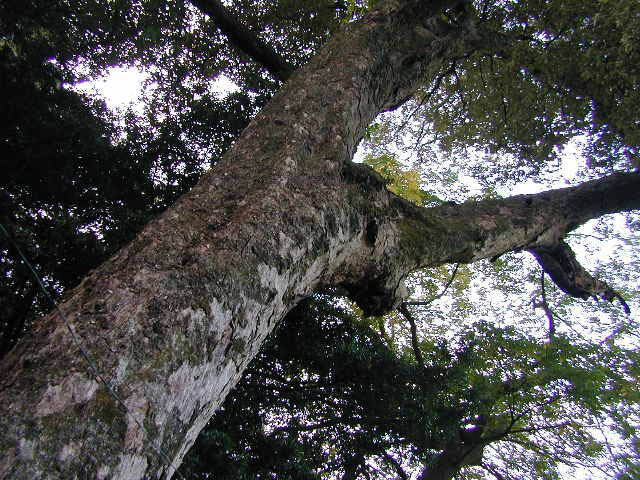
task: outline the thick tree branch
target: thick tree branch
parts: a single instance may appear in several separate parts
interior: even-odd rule
[[[218,0],[190,0],[192,4],[212,19],[220,30],[229,40],[232,44],[261,65],[278,80],[285,82],[296,68],[288,62],[259,37],[244,25]]]
[[[483,429],[478,427],[477,431],[461,432],[470,435],[476,433],[478,437],[471,440],[466,440],[461,437],[452,440],[441,453],[425,467],[418,478],[420,480],[452,480],[463,467],[481,464],[483,455],[487,442],[480,438]]]
[[[548,246],[537,246],[528,249],[534,256],[544,270],[562,291],[577,298],[587,299],[591,297],[602,298],[610,302],[617,298],[621,303],[626,313],[630,314],[630,310],[623,297],[604,282],[595,278],[580,265],[569,245],[565,241],[560,241],[556,244]],[[554,325],[550,317],[550,328]]]
[[[558,273],[562,271],[550,263],[554,257],[550,254],[568,233],[589,220],[611,213],[631,210],[640,208],[640,172],[618,173],[573,187],[548,191],[533,195],[521,195],[503,199],[467,202],[461,205],[447,205],[426,209],[418,207],[398,198],[394,198],[389,202],[397,210],[391,222],[401,240],[398,245],[406,262],[413,256],[415,268],[456,262],[467,263],[497,256],[510,251],[529,250],[545,254],[546,265],[557,273],[551,277],[559,280],[566,291],[578,293],[581,299],[585,297],[585,291],[609,299],[621,297],[601,282],[587,281],[584,270],[575,263],[568,262],[577,274],[573,276],[581,282],[579,290],[572,286]],[[562,249],[556,255],[566,255],[566,250]]]

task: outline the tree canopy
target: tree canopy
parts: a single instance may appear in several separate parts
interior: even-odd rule
[[[458,252],[445,264],[416,271],[408,281],[409,293],[400,305],[364,299],[379,295],[374,277],[364,290],[345,280],[305,299],[285,317],[199,438],[178,474],[188,478],[285,478],[554,479],[587,472],[595,478],[632,479],[640,472],[638,324],[638,216],[626,207],[606,207],[617,213],[593,221],[555,244],[507,248],[488,261],[474,263],[474,253]],[[6,356],[52,306],[31,270],[32,266],[52,296],[60,298],[192,188],[205,171],[225,177],[233,169],[219,160],[256,114],[337,33],[387,14],[403,2],[215,0],[9,1],[0,4],[0,59],[3,119],[0,127],[1,193],[0,355]],[[368,125],[360,147],[366,166],[354,166],[348,175],[373,191],[381,185],[416,206],[454,211],[488,199],[502,199],[523,188],[540,190],[639,171],[640,5],[630,0],[561,1],[557,0],[496,1],[433,1],[435,13],[414,30],[438,52],[420,73],[416,88]],[[103,76],[111,66],[137,67],[145,76],[139,107],[111,112],[96,94],[80,93],[74,85]],[[225,77],[238,88],[220,93],[215,80]],[[366,241],[377,242],[378,225],[366,224]],[[590,297],[600,297],[613,303],[595,303]]]

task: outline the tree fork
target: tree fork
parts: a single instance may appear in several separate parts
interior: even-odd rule
[[[136,239],[84,279],[59,305],[101,373],[126,407],[126,412],[92,373],[60,314],[54,312],[38,321],[32,330],[3,360],[0,388],[0,477],[14,479],[87,477],[105,479],[170,478],[198,434],[238,379],[275,324],[302,299],[323,286],[344,285],[367,313],[382,313],[402,301],[402,278],[415,267],[484,258],[562,235],[591,216],[611,212],[596,203],[581,218],[563,209],[578,192],[591,199],[588,188],[423,210],[391,194],[369,169],[349,163],[366,127],[380,111],[397,106],[414,92],[431,60],[446,55],[467,32],[458,29],[437,37],[423,34],[431,15],[457,1],[428,2],[413,0],[387,3],[337,34],[309,64],[297,71],[250,124],[225,158],[173,207],[146,226]],[[591,184],[614,196],[621,181],[638,185],[637,173]],[[637,199],[625,198],[610,208],[637,208]],[[167,462],[155,452],[162,451],[172,460]]]

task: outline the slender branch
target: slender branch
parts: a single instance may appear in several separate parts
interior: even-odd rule
[[[394,348],[393,343],[389,337],[386,330],[385,325],[384,319],[382,319],[378,324],[380,336],[382,340],[385,344],[388,349],[392,351],[393,351]]]
[[[190,0],[193,5],[211,18],[219,29],[229,40],[235,46],[254,60],[262,65],[274,77],[281,82],[285,82],[296,68],[275,51],[263,40],[244,25],[224,6],[220,0]]]
[[[384,457],[385,461],[391,465],[397,473],[402,480],[408,480],[409,478],[404,470],[400,464],[392,456],[385,452]]]
[[[426,366],[420,348],[417,336],[417,329],[416,325],[415,320],[409,311],[405,303],[403,303],[399,306],[398,310],[410,324],[412,346],[416,359],[418,363],[422,368],[426,369]]]
[[[484,463],[481,466],[484,470],[493,475],[496,479],[497,480],[506,480],[504,476],[496,470]]]
[[[561,428],[571,425],[572,422],[568,421],[553,425],[548,425],[525,428],[508,430],[507,434],[526,433],[535,432],[543,430],[550,430],[554,429]]]
[[[609,440],[608,432],[611,429],[603,428],[599,418],[594,418],[596,423],[598,432],[599,432],[603,439],[608,452],[612,459],[615,455],[613,449]]]
[[[542,269],[540,281],[541,283],[541,294],[542,298],[541,302],[534,303],[534,308],[539,307],[543,309],[548,320],[549,324],[549,342],[553,341],[555,335],[555,331],[554,314],[549,305],[548,306],[544,281],[545,271]]]
[[[539,455],[551,458],[553,458],[557,461],[570,465],[570,463],[566,459],[562,459],[558,457],[556,453],[548,447],[531,441],[525,440],[524,441],[518,438],[514,437],[508,437],[505,441],[521,446],[521,447],[536,453]]]
[[[592,238],[602,242],[607,240],[609,239],[599,236],[598,236],[591,234],[587,234],[581,233],[573,232],[569,234],[566,236],[575,237]]]
[[[451,62],[451,64],[448,69],[438,74],[433,82],[432,86],[426,94],[421,95],[421,98],[418,104],[411,113],[406,116],[406,119],[397,130],[399,132],[403,130],[407,125],[420,108],[421,108],[430,100],[433,95],[440,87],[443,80],[450,75],[454,73],[457,67],[457,62],[458,58],[454,58]]]
[[[279,427],[275,428],[271,433],[272,435],[276,435],[282,432],[307,432],[343,424],[348,426],[348,423],[343,419],[330,419],[324,421],[313,424],[305,425],[291,425]]]
[[[453,282],[458,271],[460,265],[461,264],[457,263],[448,281],[441,292],[435,296],[428,300],[424,301],[411,301],[403,302],[403,305],[408,306],[406,305],[424,306],[428,305],[432,303],[442,297],[446,292]]]

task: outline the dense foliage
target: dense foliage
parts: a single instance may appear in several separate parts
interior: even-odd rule
[[[244,379],[203,433],[184,466],[185,476],[224,478],[439,478],[447,468],[461,478],[560,478],[588,470],[593,475],[627,480],[639,475],[640,464],[637,313],[639,218],[629,213],[623,221],[607,219],[577,233],[571,242],[584,253],[607,252],[593,267],[622,292],[635,313],[627,317],[617,305],[578,304],[552,288],[534,264],[514,254],[487,263],[457,268],[453,278],[446,268],[416,273],[412,280],[413,298],[422,300],[386,317],[363,319],[351,304],[322,295],[308,300],[290,314],[247,371]],[[17,251],[20,247],[54,296],[61,295],[193,185],[202,171],[212,166],[280,84],[257,62],[228,41],[213,19],[185,1],[10,0],[0,3],[0,166],[0,220],[7,234],[0,233],[0,356],[6,353],[50,304]],[[569,182],[639,166],[640,6],[630,0],[537,0],[493,2],[480,0],[437,19],[451,24],[476,21],[481,40],[432,66],[422,92],[398,113],[383,115],[369,130],[365,144],[368,163],[389,180],[389,189],[423,206],[499,194],[521,182]],[[294,67],[303,64],[336,28],[357,18],[377,2],[236,0],[227,7]],[[114,65],[137,67],[145,76],[141,107],[113,113],[98,96],[79,93],[74,84],[96,78]],[[574,177],[561,177],[563,148],[581,155]],[[223,76],[235,82],[236,91],[219,93],[215,80]]]
[[[637,353],[612,345],[581,344],[569,335],[559,334],[551,345],[514,327],[499,327],[485,321],[460,326],[461,332],[448,343],[440,334],[424,334],[420,342],[420,362],[411,348],[401,347],[401,332],[392,341],[348,309],[331,305],[325,297],[309,300],[292,312],[250,367],[243,380],[199,439],[182,470],[187,474],[205,477],[214,471],[217,478],[396,478],[401,471],[408,479],[411,471],[435,473],[446,456],[476,449],[476,455],[457,458],[463,479],[497,473],[503,478],[557,478],[558,471],[600,471],[611,474],[626,470],[631,457],[619,444],[606,446],[596,430],[611,421],[622,436],[633,436],[638,413],[636,381],[638,374]]]

